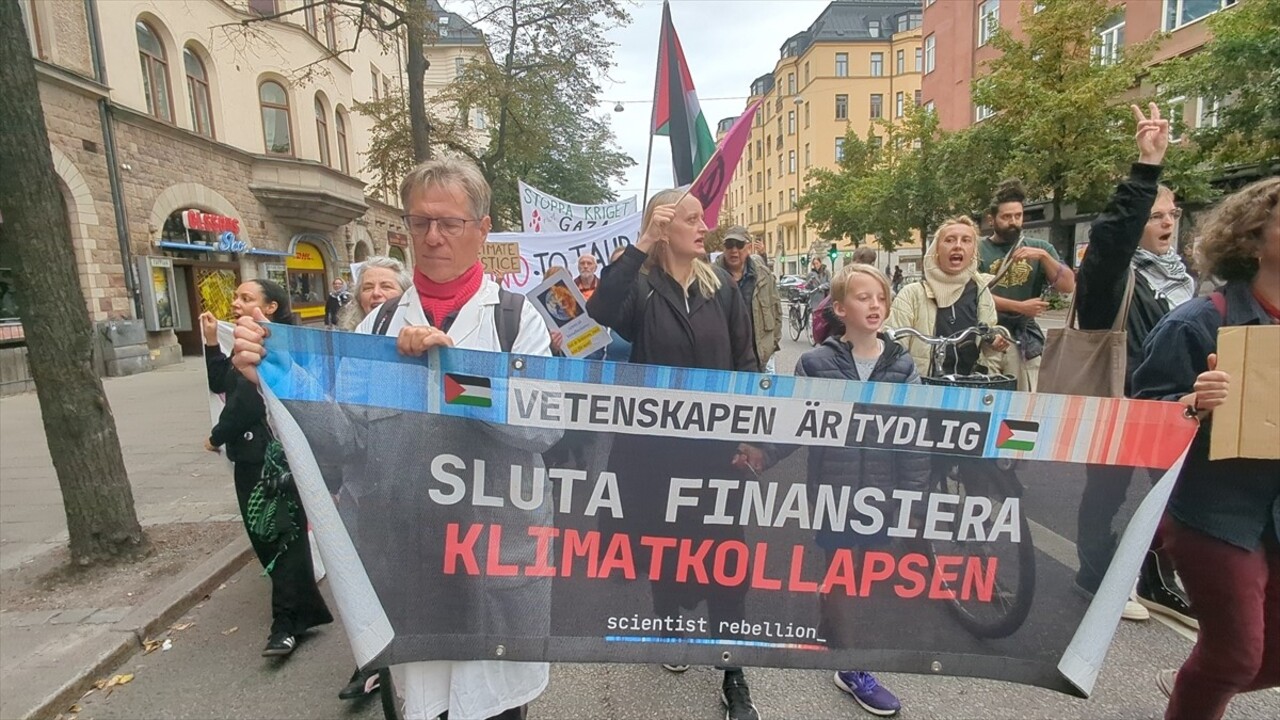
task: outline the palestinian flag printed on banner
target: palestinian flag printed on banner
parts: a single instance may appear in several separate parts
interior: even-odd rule
[[[462,405],[487,408],[492,406],[491,381],[487,378],[454,374],[444,374],[444,396],[447,404]]]
[[[706,119],[701,110],[692,79],[677,35],[672,22],[669,4],[664,2],[651,134],[670,137],[676,186],[691,184],[715,152],[716,144]]]
[[[1000,449],[1030,452],[1034,450],[1038,436],[1039,423],[1030,421],[1002,420],[1000,424],[997,440],[997,448]]]

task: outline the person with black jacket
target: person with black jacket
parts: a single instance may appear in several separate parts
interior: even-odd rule
[[[1108,330],[1123,306],[1130,273],[1134,275],[1133,294],[1125,324],[1128,355],[1125,386],[1127,395],[1131,394],[1133,374],[1142,360],[1142,345],[1159,321],[1174,308],[1193,298],[1195,286],[1176,250],[1176,225],[1181,213],[1175,206],[1173,192],[1158,182],[1169,139],[1169,121],[1161,119],[1159,109],[1152,103],[1148,118],[1134,105],[1139,156],[1128,177],[1118,185],[1103,213],[1091,224],[1089,245],[1079,271],[1076,303],[1079,325],[1084,330]],[[1135,472],[1129,467],[1089,465],[1086,470],[1087,482],[1078,512],[1079,541],[1077,552],[1081,565],[1075,582],[1084,593],[1095,593],[1115,553],[1117,538],[1111,528]],[[1139,575],[1135,598],[1126,605],[1123,618],[1140,621],[1149,617],[1148,609],[1168,616],[1194,628],[1199,627],[1185,595],[1176,582],[1171,561],[1162,548],[1161,534],[1157,532]]]
[[[750,319],[739,288],[726,271],[702,260],[707,229],[700,200],[679,189],[658,192],[646,207],[640,239],[613,262],[586,307],[590,316],[632,344],[630,363],[734,371],[759,371]],[[667,531],[664,520],[666,492],[654,489],[667,486],[673,477],[727,478],[737,475],[732,465],[737,446],[725,441],[722,454],[707,440],[620,434],[615,437],[609,460],[610,470],[616,473],[626,519],[609,521],[619,526],[601,530],[658,536]],[[676,616],[706,600],[712,627],[745,617],[745,586],[728,588],[675,583],[669,578],[652,584],[654,612],[659,616]],[[727,720],[759,720],[742,668],[726,667],[721,693]],[[691,540],[746,541],[742,525],[703,525]],[[701,503],[714,503],[715,490],[707,489]],[[685,672],[689,665],[663,665],[673,672]],[[647,575],[648,567],[636,569]]]
[[[234,485],[242,518],[249,530],[249,499],[255,487],[262,479],[267,446],[272,436],[267,423],[265,403],[256,386],[237,371],[222,351],[217,340],[217,319],[205,312],[200,318],[204,337],[207,378],[210,392],[225,394],[225,406],[205,443],[206,449],[215,453],[225,446],[228,459],[234,463]],[[249,532],[250,541],[260,561],[269,571],[272,587],[272,626],[263,656],[287,656],[295,649],[298,636],[313,627],[333,622],[333,618],[316,584],[309,542],[305,534],[287,544],[283,552]],[[276,283],[265,280],[250,280],[237,287],[232,306],[236,318],[251,315],[256,308],[275,322],[295,325],[287,291]],[[298,526],[306,528],[304,512]]]
[[[1181,402],[1203,418],[1170,497],[1163,528],[1168,547],[1201,624],[1196,643],[1182,669],[1161,671],[1156,683],[1170,698],[1165,720],[1215,720],[1223,716],[1231,699],[1239,693],[1280,686],[1280,460],[1209,458],[1214,409],[1223,404],[1237,379],[1217,369],[1217,338],[1221,327],[1280,324],[1280,178],[1273,177],[1253,183],[1223,201],[1204,224],[1196,262],[1203,272],[1228,283],[1210,296],[1186,302],[1166,316],[1145,341],[1142,360],[1133,376],[1133,393],[1136,398]]]

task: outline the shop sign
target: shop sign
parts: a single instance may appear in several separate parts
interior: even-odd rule
[[[217,250],[221,252],[238,253],[242,253],[246,252],[251,248],[250,244],[246,241],[238,239],[234,233],[230,231],[224,231],[218,237]]]
[[[407,247],[409,239],[406,234],[388,230],[387,235],[388,242],[390,246]]]
[[[183,216],[184,225],[186,229],[217,233],[229,232],[233,235],[240,235],[240,224],[238,219],[211,213],[204,213],[194,209],[184,211]]]

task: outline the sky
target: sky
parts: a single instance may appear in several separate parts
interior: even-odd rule
[[[719,119],[738,115],[745,107],[752,80],[773,70],[784,40],[808,28],[828,4],[830,0],[670,0],[673,22],[680,39],[703,111],[714,135]],[[612,187],[620,200],[642,194],[662,11],[662,0],[623,0],[632,14],[632,24],[607,33],[614,44],[615,65],[604,82],[601,103],[593,112],[611,123],[619,147],[636,161],[623,182]],[[673,184],[670,146],[666,137],[655,137],[649,195]],[[465,16],[471,4],[463,0],[445,0],[442,5]],[[623,102],[623,113],[613,112],[617,102]]]

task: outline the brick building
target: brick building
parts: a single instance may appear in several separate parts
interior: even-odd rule
[[[370,28],[350,53],[357,28],[343,11],[312,0],[156,0],[126,5],[90,0],[19,0],[26,21],[56,170],[61,183],[86,302],[102,337],[104,373],[124,374],[174,362],[201,351],[197,315],[207,309],[228,320],[232,290],[244,279],[266,277],[285,284],[303,321],[319,319],[332,280],[350,277],[350,265],[376,253],[412,261],[394,187],[375,187],[363,166],[372,120],[354,111],[352,103],[375,99],[404,86],[404,42],[398,34],[370,40]],[[427,51],[434,72],[427,79],[428,96],[453,79],[455,64],[488,56],[483,37],[464,20],[435,6],[440,42]],[[21,298],[0,297],[0,315],[10,314]],[[256,17],[262,18],[247,35],[232,25]],[[5,252],[0,246],[0,281],[4,280]],[[479,130],[485,119],[472,117]]]

